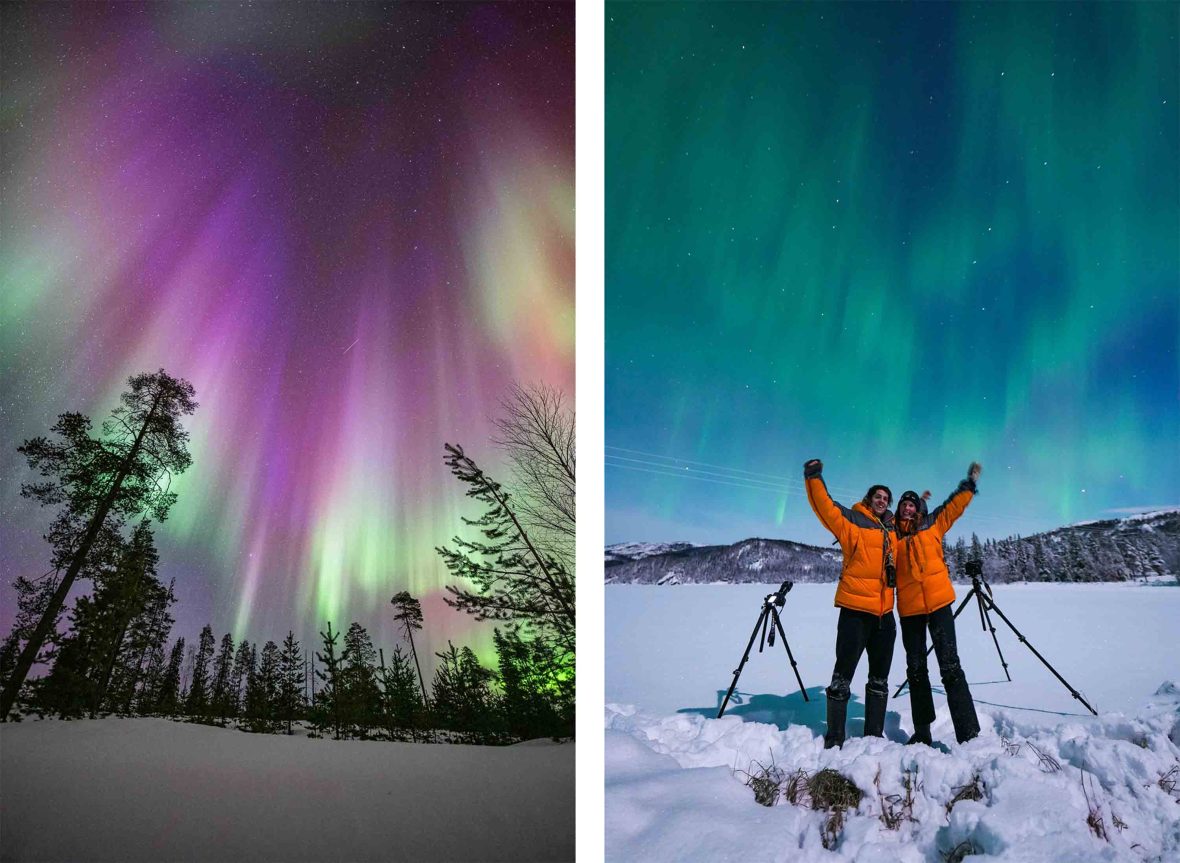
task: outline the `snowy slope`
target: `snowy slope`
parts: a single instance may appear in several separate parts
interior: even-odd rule
[[[939,861],[956,846],[983,859],[1017,861],[1180,860],[1180,782],[1169,794],[1167,777],[1180,780],[1180,692],[1163,682],[1180,680],[1180,660],[1174,648],[1180,628],[1180,588],[1171,585],[1042,585],[997,586],[995,600],[1016,626],[1101,713],[1093,718],[998,619],[998,637],[1014,681],[1007,682],[990,636],[980,629],[978,612],[970,606],[958,620],[960,651],[976,701],[984,733],[963,747],[955,743],[932,658],[931,670],[936,686],[936,749],[903,745],[911,727],[908,696],[890,699],[885,739],[861,739],[865,662],[857,669],[848,721],[849,740],[842,750],[823,750],[824,687],[831,672],[835,622],[832,585],[797,585],[787,598],[783,619],[809,698],[804,702],[780,644],[759,655],[756,644],[725,718],[714,718],[757,616],[767,587],[690,585],[674,590],[643,586],[609,586],[606,591],[606,852],[609,860],[870,860]],[[769,809],[756,803],[742,771],[758,773],[758,764],[811,773],[830,766],[850,777],[866,795],[841,828],[834,852],[823,848],[820,832],[828,814],[781,800]],[[916,786],[911,820],[890,831],[879,818],[891,795],[901,795],[907,770]],[[947,815],[946,804],[978,774],[984,799],[960,801]],[[894,656],[891,691],[903,679],[904,655],[899,641]],[[1107,838],[1098,838],[1087,824],[1091,803]],[[1059,765],[1040,759],[1037,748]]]
[[[89,721],[28,721],[0,726],[0,768],[4,787],[0,802],[0,859],[48,861],[349,861],[572,860],[574,856],[574,745],[536,742],[500,747],[319,740],[296,736],[261,735],[158,719],[109,719]]]
[[[610,566],[648,557],[680,552],[695,547],[692,543],[685,542],[659,543],[629,542],[606,546],[604,556],[605,566]]]

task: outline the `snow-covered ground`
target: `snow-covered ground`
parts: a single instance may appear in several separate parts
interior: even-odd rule
[[[254,734],[158,719],[108,719],[89,721],[29,721],[0,725],[0,858],[4,861],[375,861],[551,861],[574,859],[574,745],[537,741],[506,747],[344,741]]]
[[[981,737],[963,746],[955,744],[933,657],[929,661],[936,694],[935,749],[903,745],[911,727],[908,694],[890,700],[885,739],[860,738],[866,665],[863,659],[854,682],[845,748],[823,751],[824,688],[831,674],[837,610],[831,606],[836,585],[799,585],[788,596],[782,618],[810,700],[804,702],[781,644],[753,651],[724,719],[714,719],[760,610],[768,585],[607,586],[606,591],[606,847],[609,860],[941,860],[957,846],[982,858],[1019,861],[1180,860],[1180,781],[1169,794],[1167,777],[1180,780],[1180,692],[1164,681],[1180,681],[1180,587],[1169,585],[1004,585],[995,587],[995,601],[1008,618],[1101,715],[1091,716],[997,617],[992,615],[1013,682],[1007,682],[990,634],[983,631],[973,603],[958,617],[958,641],[983,728]],[[832,767],[850,777],[866,795],[844,824],[833,852],[820,843],[827,814],[781,800],[770,809],[756,803],[743,771],[757,773],[759,764],[791,772]],[[915,786],[912,818],[891,831],[882,822],[883,797],[902,793],[907,770]],[[959,801],[947,815],[946,804],[978,774],[984,799]],[[892,666],[891,692],[904,678],[904,656],[899,637]],[[1086,822],[1093,803],[1107,838],[1100,839]]]

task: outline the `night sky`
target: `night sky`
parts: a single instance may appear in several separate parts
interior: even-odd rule
[[[985,464],[978,499],[952,535],[1004,536],[1180,503],[1180,177],[1178,173],[1178,11],[1174,3],[609,5],[607,10],[606,541],[661,540],[732,542],[752,535],[829,543],[802,492],[801,463],[820,456],[832,494],[849,506],[874,482],[947,496],[974,458]]]
[[[82,411],[99,421],[115,406],[129,374],[163,368],[194,383],[200,408],[187,422],[195,466],[176,483],[180,501],[157,533],[163,579],[177,578],[176,633],[193,639],[202,624],[253,639],[309,638],[330,619],[338,630],[359,619],[388,650],[396,636],[389,597],[406,588],[424,601],[427,655],[451,639],[487,652],[491,630],[443,607],[441,587],[451,581],[434,550],[461,529],[459,515],[478,515],[443,463],[443,441],[460,442],[481,465],[497,466],[489,422],[509,382],[548,383],[573,396],[574,318],[574,12],[572,4],[188,4],[46,4],[3,7],[0,191],[0,558],[4,631],[15,613],[11,578],[44,572],[49,550],[40,537],[51,517],[18,495],[31,476],[15,449],[24,438],[47,433],[58,412]]]

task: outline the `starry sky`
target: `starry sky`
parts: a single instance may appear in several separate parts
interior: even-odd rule
[[[306,640],[330,618],[338,631],[358,619],[389,652],[396,637],[389,597],[405,589],[422,599],[426,623],[423,657],[454,639],[487,655],[491,629],[443,606],[442,587],[452,581],[433,549],[461,530],[460,515],[478,516],[443,463],[443,442],[459,442],[486,468],[498,466],[489,424],[510,382],[547,383],[573,398],[574,314],[574,17],[572,4],[291,4],[49,4],[4,7],[0,248],[0,623],[6,632],[15,610],[11,578],[45,571],[48,515],[18,495],[30,475],[16,449],[24,438],[46,433],[60,411],[82,411],[99,421],[113,408],[129,374],[163,368],[194,383],[200,408],[188,421],[194,466],[174,484],[180,500],[157,533],[163,580],[177,579],[175,634],[193,638],[206,621],[220,634],[279,641],[291,627]]]
[[[819,456],[834,497],[851,506],[875,482],[947,496],[975,458],[984,464],[979,497],[951,535],[1007,536],[1180,503],[1180,222],[1177,4],[859,3],[612,5],[606,21],[606,542],[684,540],[707,543],[762,536],[828,543],[802,492],[801,463]]]

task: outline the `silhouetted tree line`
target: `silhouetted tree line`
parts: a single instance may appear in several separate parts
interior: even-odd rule
[[[85,416],[63,413],[53,430],[58,438],[29,440],[19,449],[46,481],[24,484],[21,494],[58,509],[47,539],[53,549],[52,569],[38,579],[16,579],[18,612],[12,629],[0,647],[1,717],[7,718],[18,697],[27,709],[69,718],[105,714],[178,717],[261,732],[292,734],[298,722],[335,738],[454,739],[488,742],[573,734],[573,422],[555,391],[517,389],[509,403],[526,413],[500,425],[521,458],[530,441],[544,447],[549,467],[531,465],[522,510],[457,447],[448,447],[448,464],[488,509],[484,517],[467,523],[483,527],[486,542],[457,541],[460,551],[440,549],[449,567],[481,587],[481,593],[455,587],[453,604],[482,618],[506,622],[494,634],[496,668],[485,667],[469,647],[441,652],[429,687],[423,678],[413,636],[423,622],[420,603],[404,590],[390,600],[409,651],[397,644],[388,658],[355,621],[343,636],[328,623],[318,651],[304,651],[291,630],[281,644],[238,642],[227,632],[218,643],[209,624],[192,645],[171,637],[175,591],[160,581],[151,519],[163,520],[177,495],[169,491],[171,478],[191,465],[180,417],[195,410],[192,385],[160,372],[129,378],[129,389],[96,438]],[[66,613],[65,599],[80,578],[93,582]],[[27,676],[37,662],[49,669],[40,679]],[[560,506],[541,524],[550,497]],[[546,476],[556,476],[557,486],[546,487]],[[477,558],[492,554],[494,566]]]
[[[1180,514],[1164,515],[1151,531],[1114,530],[1115,521],[1107,527],[1067,528],[1027,538],[1016,536],[1003,539],[982,541],[973,533],[969,542],[962,537],[946,549],[953,576],[961,577],[967,560],[978,559],[983,562],[985,577],[997,583],[1020,581],[1077,582],[1127,581],[1148,576],[1162,576],[1180,571],[1180,536]]]

